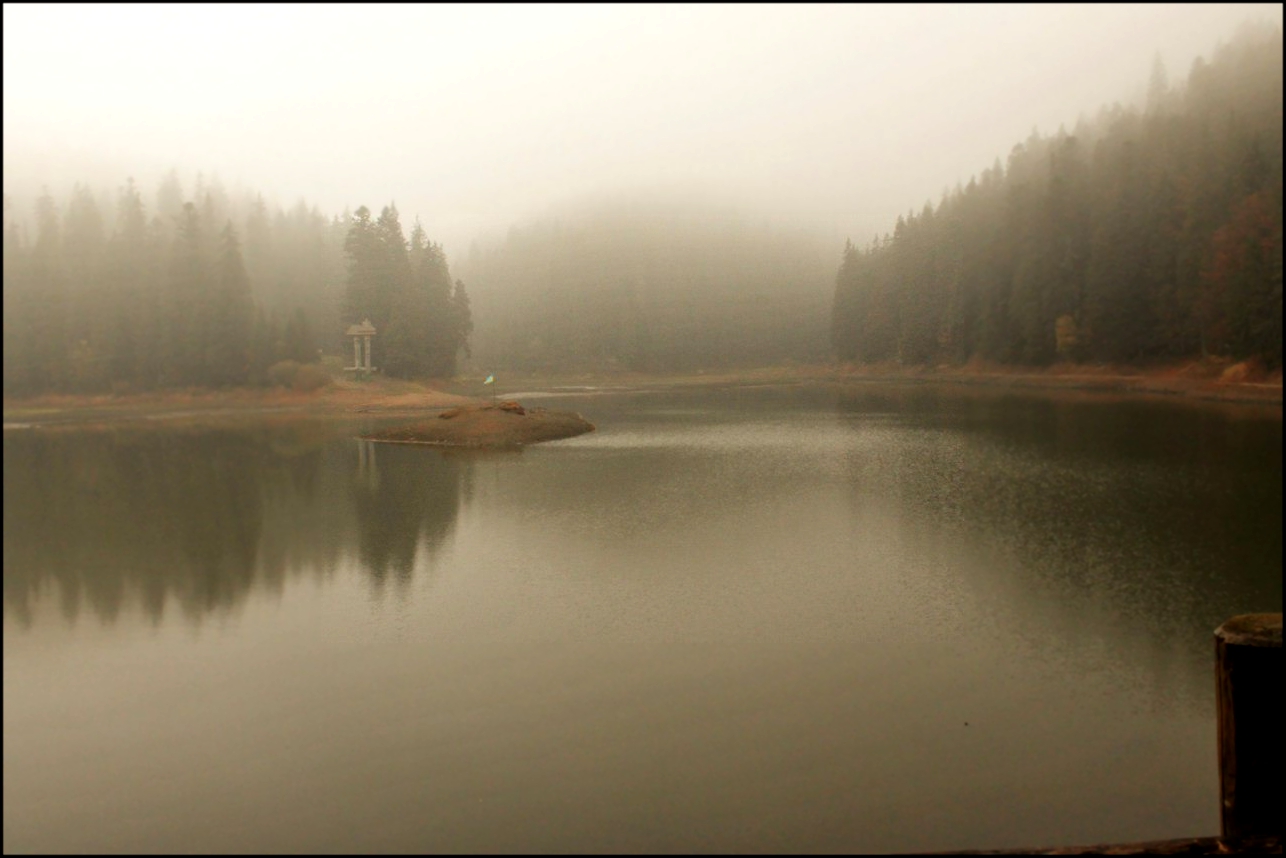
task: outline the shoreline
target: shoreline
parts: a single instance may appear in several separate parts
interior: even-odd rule
[[[1043,368],[973,364],[962,366],[916,367],[887,364],[868,365],[802,364],[692,373],[534,374],[513,375],[505,379],[504,396],[512,397],[550,392],[571,396],[634,390],[800,384],[805,383],[956,387],[981,392],[1036,394],[1069,394],[1098,395],[1119,399],[1150,399],[1281,407],[1283,388],[1280,371],[1263,380],[1228,381],[1220,377],[1229,364],[1215,364],[1213,368],[1194,363],[1147,368],[1076,365],[1059,365]]]
[[[1043,371],[1027,368],[998,371],[992,369],[976,372],[967,368],[943,368],[895,373],[854,370],[839,376],[845,380],[862,381],[894,381],[914,383],[939,383],[1007,390],[1096,393],[1128,397],[1177,399],[1270,406],[1282,404],[1282,379],[1259,381],[1226,381],[1219,378],[1201,377],[1184,368],[1121,372],[1113,368],[1073,366],[1056,367]]]
[[[46,395],[23,399],[4,399],[3,420],[5,429],[107,422],[234,418],[238,417],[288,415],[323,417],[343,417],[416,415],[479,402],[477,398],[450,393],[411,382],[384,379],[371,383],[356,383],[344,380],[312,392],[254,388],[237,388],[222,390],[177,390],[124,395]]]
[[[1281,371],[1263,380],[1227,380],[1228,370],[1193,364],[1151,368],[1136,368],[1063,365],[1042,369],[973,365],[958,367],[901,367],[889,365],[802,364],[696,373],[524,374],[503,378],[505,388],[526,391],[526,395],[565,388],[569,395],[652,389],[779,385],[809,383],[947,386],[999,393],[1048,394],[1070,393],[1130,399],[1164,398],[1169,400],[1282,407]],[[276,389],[181,390],[122,395],[51,395],[3,401],[3,420],[6,430],[71,424],[285,415],[324,417],[417,416],[465,405],[482,405],[491,401],[476,383],[435,379],[423,383],[380,378],[363,384],[344,379],[319,390],[307,393]],[[514,394],[502,389],[495,393],[514,399]]]

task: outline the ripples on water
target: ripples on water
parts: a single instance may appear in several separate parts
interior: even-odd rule
[[[354,441],[363,426],[289,421],[243,428],[6,431],[4,438],[5,850],[898,851],[1136,840],[1214,833],[1218,826],[1210,630],[1230,614],[1281,607],[1281,418],[1247,409],[947,394],[926,389],[753,389],[559,398],[597,424],[598,432],[513,453],[470,454]]]

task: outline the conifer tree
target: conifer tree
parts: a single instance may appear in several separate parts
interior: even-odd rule
[[[205,353],[208,345],[206,324],[209,318],[208,300],[210,272],[200,214],[196,206],[190,202],[184,204],[171,241],[165,284],[161,302],[161,379],[164,386],[204,384]]]
[[[457,352],[462,351],[466,358],[471,357],[470,338],[474,329],[470,300],[463,281],[457,278],[451,301],[453,312],[451,322],[452,331]],[[455,369],[454,360],[449,372],[444,374],[454,374]],[[1278,259],[1280,263],[1280,248],[1278,248]],[[1277,270],[1280,277],[1280,264]]]
[[[77,183],[66,216],[64,259],[67,288],[68,389],[80,392],[102,391],[107,386],[110,342],[107,320],[110,307],[107,295],[103,288],[105,235],[103,221],[93,194],[87,186]]]
[[[28,327],[20,336],[19,346],[29,366],[27,376],[32,387],[39,391],[64,390],[67,382],[67,357],[68,353],[66,288],[61,223],[56,204],[47,188],[36,203],[36,238],[28,259],[26,300],[20,305],[19,314]]]
[[[205,339],[208,344],[205,355],[204,375],[206,383],[221,386],[245,384],[249,377],[253,308],[250,285],[232,222],[228,220],[221,235],[218,264],[213,284],[209,319]]]

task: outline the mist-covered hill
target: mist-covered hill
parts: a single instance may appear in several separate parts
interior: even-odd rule
[[[825,359],[828,350],[827,331],[834,264],[839,249],[833,242],[799,230],[774,226],[716,205],[679,199],[635,198],[586,203],[509,230],[507,238],[473,250],[458,268],[469,285],[476,323],[473,345],[475,363],[481,367],[516,370],[671,371]]]

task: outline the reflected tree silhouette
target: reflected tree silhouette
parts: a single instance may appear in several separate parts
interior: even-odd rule
[[[314,420],[248,428],[137,428],[12,431],[4,433],[3,592],[5,615],[29,626],[38,601],[57,598],[63,617],[74,623],[87,609],[104,622],[112,623],[128,602],[135,602],[157,624],[171,602],[192,621],[237,607],[254,590],[280,591],[292,575],[332,576],[345,557],[354,555],[377,583],[392,575],[409,582],[421,541],[431,560],[451,536],[461,505],[461,488],[472,466],[425,449],[382,451],[365,476],[355,467],[352,438]]]
[[[452,533],[461,507],[461,494],[472,473],[472,461],[415,445],[385,444],[357,439],[357,468],[350,490],[358,533],[357,538],[359,559],[375,585],[381,588],[391,577],[402,588],[409,582],[415,569],[417,553],[422,543],[430,560],[439,552]]]

